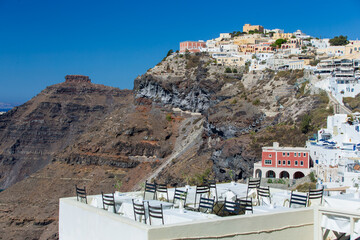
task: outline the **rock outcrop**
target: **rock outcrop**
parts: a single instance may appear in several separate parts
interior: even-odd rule
[[[93,84],[86,80],[88,77],[75,77],[67,76],[66,82],[48,87],[35,97],[26,103],[0,116],[0,188],[6,188],[30,175],[48,164],[52,159],[54,154],[72,143],[94,123],[102,119],[116,109],[122,106],[127,106],[127,101],[132,99],[132,91],[124,91],[114,88]]]
[[[88,76],[78,75],[66,75],[65,78],[65,82],[68,83],[91,83],[91,81],[89,77]]]

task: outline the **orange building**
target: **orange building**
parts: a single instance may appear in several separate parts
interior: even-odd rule
[[[202,41],[183,41],[185,42],[180,42],[180,52],[185,52],[187,49],[190,52],[200,52],[200,48],[204,48],[206,47],[206,43]]]
[[[309,153],[309,149],[305,148],[297,147],[279,147],[279,143],[275,142],[272,147],[262,147],[262,161],[254,164],[254,177],[278,178],[282,178],[297,179],[303,177],[307,175],[311,172],[311,168],[313,164],[310,157]]]

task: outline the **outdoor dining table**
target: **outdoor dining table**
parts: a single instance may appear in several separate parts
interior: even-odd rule
[[[360,199],[353,193],[346,194],[341,194],[333,196],[324,197],[324,206],[333,208],[341,210],[353,212],[356,211],[360,211]],[[349,217],[338,216],[327,214],[322,215],[321,227],[334,231],[344,233],[350,233],[351,224]],[[354,225],[354,231],[358,236],[360,233],[360,223],[358,219]]]
[[[218,200],[220,201],[224,200],[225,196],[228,200],[232,201],[231,200],[235,201],[235,198],[242,198],[246,197],[247,191],[247,184],[235,183],[220,183],[216,184],[216,190],[217,192],[215,194],[215,189],[211,188],[210,191],[210,198],[211,198],[217,195],[218,196]],[[178,188],[177,189],[184,191],[188,190],[188,193],[186,203],[189,204],[193,204],[195,201],[196,190],[196,186],[187,186]],[[175,188],[170,188],[168,189],[169,201],[171,202],[173,201],[174,191],[175,193]],[[249,196],[257,190],[253,189],[249,192]],[[197,197],[197,202],[199,201],[199,197]]]
[[[285,212],[291,210],[287,207],[280,206],[276,205],[265,205],[263,206],[254,206],[253,209],[253,214],[271,213],[280,212]],[[248,211],[247,214],[249,214]]]
[[[271,194],[271,203],[277,206],[281,206],[285,207],[288,206],[290,200],[291,194],[291,192],[289,191],[283,190]],[[261,205],[270,205],[270,202],[268,198],[262,198],[261,201]]]
[[[228,200],[233,201],[237,200],[234,198],[242,198],[247,197],[247,184],[245,184],[233,182],[234,183],[226,183],[218,184],[216,185],[218,197],[221,199],[226,197],[227,199]],[[255,192],[255,189],[251,189],[251,191],[249,191],[249,195],[253,195],[251,194]]]
[[[142,194],[141,194],[137,192],[123,193],[115,192],[114,195],[114,197],[116,212],[119,212],[121,206],[123,202],[130,201],[132,200],[130,199],[142,199]],[[99,208],[103,208],[102,197],[102,195],[96,195],[91,198],[89,202],[91,206],[93,206]],[[108,211],[113,212],[113,208],[109,208]]]
[[[192,211],[183,209],[173,208],[171,209],[167,209],[163,210],[164,224],[173,224],[187,222],[191,222],[199,220],[208,219],[220,218],[220,217],[214,214],[210,214],[206,213]],[[154,226],[154,222],[156,225],[161,224],[161,220],[157,219],[154,219],[152,223]]]
[[[124,200],[120,206],[119,210],[118,211],[121,215],[129,218],[134,219],[134,213],[132,199],[127,199],[129,200]],[[160,206],[161,203],[163,210],[172,208],[173,207],[173,203],[169,202],[165,202],[157,200],[149,200],[135,199],[134,201],[138,203],[144,202],[145,212],[147,216],[148,210],[148,204],[149,202],[150,206]]]
[[[356,193],[348,193],[346,194],[341,194],[333,196],[324,197],[324,206],[327,206],[334,207],[334,208],[346,210],[353,211],[355,210],[360,211],[360,200],[359,196],[358,199],[355,194]]]

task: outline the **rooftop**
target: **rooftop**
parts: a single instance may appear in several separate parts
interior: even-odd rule
[[[351,193],[329,197],[324,197],[324,201],[319,199],[309,201],[312,207],[292,208],[287,207],[292,192],[271,188],[271,204],[262,198],[261,202],[252,207],[253,211],[248,213],[245,209],[245,214],[228,216],[210,213],[192,211],[188,209],[174,208],[172,204],[171,194],[176,190],[169,188],[169,201],[149,200],[142,200],[143,192],[115,193],[116,211],[111,208],[104,210],[100,195],[87,196],[88,205],[74,197],[60,199],[59,230],[60,239],[116,239],[118,235],[123,239],[323,239],[323,227],[334,231],[338,230],[334,225],[339,221],[331,216],[342,218],[341,222],[345,227],[344,231],[355,236],[360,228],[355,223],[360,217],[360,211],[355,210],[354,206],[360,205],[360,201],[355,193]],[[216,204],[223,204],[225,200],[231,199],[232,194],[239,193],[242,198],[255,197],[255,190],[247,194],[248,184],[230,183],[216,184],[216,191],[219,197]],[[158,219],[149,224],[149,213],[141,220],[135,220],[132,202],[133,198],[135,202],[153,205],[157,202],[163,209],[164,224]],[[189,202],[190,206],[195,193],[196,187],[192,186],[180,188],[189,191]],[[303,192],[296,194],[306,196]],[[145,212],[150,211],[145,207]]]

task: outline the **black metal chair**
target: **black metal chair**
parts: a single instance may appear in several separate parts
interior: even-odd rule
[[[197,207],[197,196],[200,195],[200,199],[204,195],[208,198],[209,198],[210,192],[209,184],[208,186],[207,184],[205,185],[196,186],[195,200],[193,208],[196,209]]]
[[[188,190],[184,191],[180,190],[175,188],[174,196],[173,201],[174,205],[175,204],[175,200],[183,201],[184,206],[185,206],[187,198],[188,192]]]
[[[214,189],[215,194],[215,198],[217,202],[218,201],[217,190],[216,185],[216,181],[214,180],[206,180],[208,181],[203,181],[209,186],[210,192],[211,195],[211,189]]]
[[[199,206],[197,210],[197,211],[207,213],[209,210],[209,213],[213,213],[213,211],[215,203],[215,196],[213,199],[209,198],[200,197]]]
[[[84,188],[78,188],[77,185],[75,185],[77,198],[77,201],[83,202],[84,199],[86,204],[87,204],[87,198],[86,189],[85,185]]]
[[[224,202],[224,203],[222,207],[222,214],[220,215],[225,216],[226,214],[231,215],[239,215],[240,211],[240,203],[238,202],[227,201],[225,197]]]
[[[139,219],[140,223],[142,219],[141,217],[142,215],[145,223],[146,225],[146,216],[144,202],[140,203],[135,203],[134,199],[132,199],[134,214],[135,221],[137,221],[137,215],[141,216],[139,217]]]
[[[310,200],[313,199],[320,199],[320,206],[322,203],[323,199],[324,187],[320,188],[322,189],[309,189],[308,196],[308,206],[310,206]]]
[[[291,206],[295,204],[296,205],[298,205],[306,207],[307,205],[308,197],[308,193],[306,193],[306,195],[297,194],[293,193],[293,192],[292,190],[289,204],[289,208],[291,208]]]
[[[258,205],[260,205],[260,199],[264,198],[268,198],[269,200],[270,205],[271,203],[270,188],[268,187],[263,187],[259,186],[257,189],[257,195],[258,201]]]
[[[249,178],[248,183],[248,185],[246,197],[248,197],[248,195],[251,189],[258,189],[256,188],[260,187],[260,185],[261,179]]]
[[[252,214],[253,212],[252,198],[249,199],[251,200],[245,199],[237,199],[236,201],[239,203],[240,207],[240,213],[243,212],[243,214],[246,214],[247,211],[251,212]]]
[[[160,219],[162,220],[162,224],[164,225],[164,221],[163,214],[162,204],[159,205],[161,206],[151,206],[148,201],[148,205],[149,221],[150,225],[152,225],[151,219],[153,218]]]
[[[105,195],[102,191],[102,195],[103,209],[108,211],[109,207],[113,207],[113,212],[116,213],[115,202],[114,197],[114,193],[106,194]]]
[[[144,195],[143,199],[145,200],[146,198],[146,193],[150,193],[154,196],[153,197],[152,199],[154,200],[156,196],[156,184],[154,183],[148,183],[146,180],[145,184]]]
[[[169,199],[167,185],[165,184],[156,184],[156,199],[158,199],[157,193],[162,193],[166,194],[167,203],[168,201],[169,203]]]

